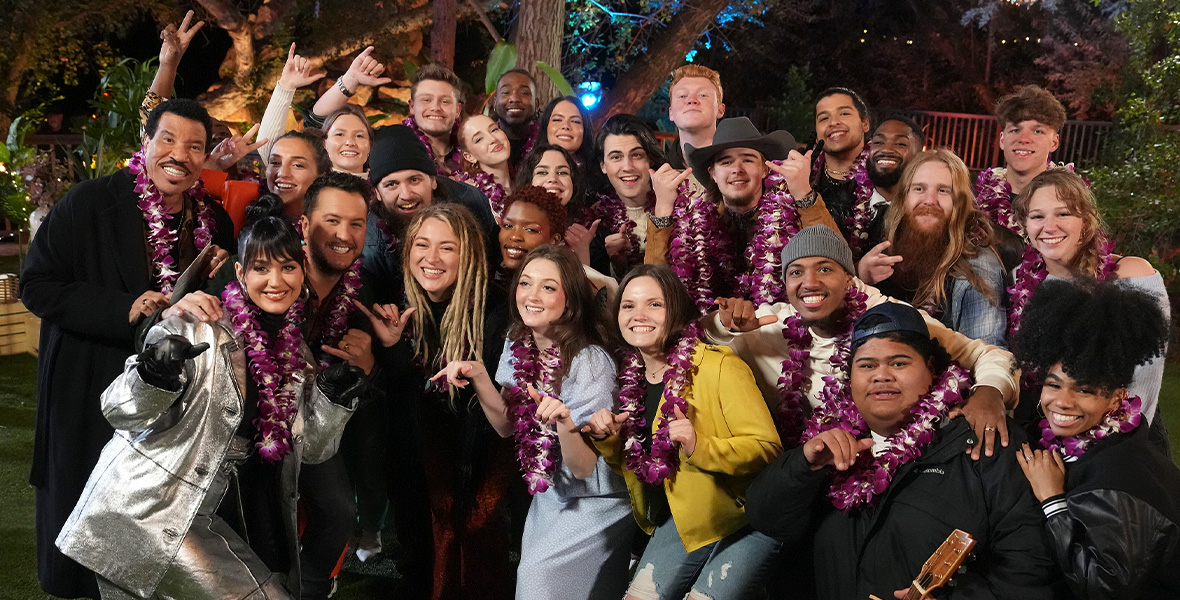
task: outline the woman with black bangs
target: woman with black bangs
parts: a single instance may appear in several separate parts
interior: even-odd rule
[[[515,186],[535,185],[559,197],[566,210],[570,224],[564,235],[566,245],[572,249],[582,263],[601,273],[610,273],[610,259],[605,247],[606,228],[601,226],[590,209],[591,199],[586,183],[587,179],[584,165],[577,162],[572,154],[561,146],[539,142],[524,159],[517,175]]]
[[[554,98],[543,110],[539,119],[540,129],[537,145],[554,145],[565,149],[579,166],[586,169],[587,174],[592,174],[596,166],[593,160],[593,133],[595,129],[590,114],[576,97],[572,96]]]
[[[1180,470],[1150,442],[1140,399],[1127,395],[1136,367],[1161,354],[1170,328],[1156,300],[1146,293],[1108,283],[1101,284],[1048,281],[1042,284],[1027,305],[1013,348],[1018,358],[1046,373],[1037,411],[1043,414],[1033,445],[1025,444],[1016,457],[1043,508],[1050,549],[1074,594],[1080,598],[1159,599],[1180,597]]]
[[[295,501],[300,464],[329,460],[365,386],[360,370],[341,362],[316,376],[316,363],[300,332],[305,295],[301,239],[282,213],[281,200],[271,196],[250,209],[252,221],[239,238],[237,276],[223,294],[225,313],[219,321],[204,324],[189,312],[163,321],[149,331],[143,352],[126,360],[126,371],[107,388],[102,397],[103,413],[116,429],[57,543],[62,552],[98,573],[103,598],[299,598],[299,562]]]

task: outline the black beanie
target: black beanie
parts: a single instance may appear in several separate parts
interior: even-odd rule
[[[437,176],[437,170],[425,146],[414,131],[408,126],[398,124],[377,128],[369,158],[369,181],[375,187],[391,173],[404,170],[415,170],[423,172],[430,176]]]

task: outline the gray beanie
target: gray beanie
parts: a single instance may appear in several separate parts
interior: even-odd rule
[[[856,275],[851,249],[841,235],[825,225],[813,225],[803,229],[787,243],[781,254],[783,271],[793,262],[801,258],[814,257],[824,257],[835,261],[851,275]]]

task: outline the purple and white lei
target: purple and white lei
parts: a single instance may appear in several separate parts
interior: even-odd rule
[[[1019,235],[1024,235],[1023,225],[1019,222],[1011,206],[1012,187],[1006,178],[1008,168],[1002,167],[994,167],[980,172],[975,185],[976,198],[975,202],[977,209],[989,216],[998,224]],[[1047,168],[1066,168],[1073,172],[1074,164],[1055,164],[1050,160]]]
[[[659,427],[651,436],[650,452],[644,450],[642,440],[650,429],[645,417],[645,363],[637,350],[630,350],[625,354],[623,371],[620,377],[621,388],[618,393],[618,409],[630,415],[623,423],[620,433],[623,437],[626,468],[635,473],[638,479],[647,484],[658,485],[673,475],[679,469],[679,451],[670,438],[667,424],[674,420],[677,407],[683,415],[689,412],[688,402],[684,397],[684,391],[691,387],[695,368],[692,357],[701,336],[700,327],[694,322],[685,328],[680,337],[665,359],[668,367],[663,376],[663,401],[659,413]]]
[[[459,165],[461,160],[462,152],[457,141],[459,138],[460,122],[457,118],[449,137],[451,143],[452,151],[443,161],[442,170],[437,174],[443,176],[448,176],[451,174],[449,165]],[[412,129],[426,148],[430,160],[437,165],[437,159],[429,136],[419,128],[413,115],[409,115],[402,123]]]
[[[780,400],[774,411],[774,416],[781,440],[786,445],[800,439],[806,422],[806,413],[809,406],[807,395],[809,390],[810,352],[813,341],[812,335],[800,316],[796,314],[787,319],[782,333],[788,344],[787,358],[782,362],[781,375],[778,381]],[[833,373],[823,377],[824,387],[819,394],[819,406],[827,406],[848,395],[848,363],[851,353],[850,343],[855,321],[865,312],[867,295],[854,285],[849,287],[845,297],[845,314],[834,327],[838,332],[835,344],[835,349],[829,361]]]
[[[871,205],[871,201],[875,187],[868,175],[867,164],[870,149],[868,143],[854,161],[849,173],[855,182],[854,194],[855,201],[850,214],[844,224],[848,231],[848,243],[855,257],[859,258],[864,253],[874,213]],[[826,154],[821,152],[814,164],[812,170],[812,179],[821,171],[826,160]]]
[[[170,293],[180,273],[174,269],[175,263],[171,255],[172,248],[178,241],[178,232],[169,230],[166,224],[167,213],[164,206],[162,195],[146,173],[145,151],[141,149],[132,156],[129,162],[129,170],[136,177],[135,192],[141,197],[137,204],[143,214],[147,227],[147,236],[151,252],[152,271],[162,293]],[[199,177],[195,184],[185,193],[194,200],[197,225],[193,232],[194,246],[198,252],[208,246],[216,229],[215,216],[207,198],[207,191]]]
[[[233,281],[227,285],[222,298],[235,334],[243,338],[251,376],[257,387],[258,416],[253,421],[258,437],[256,444],[262,459],[275,464],[292,451],[291,427],[298,409],[297,389],[290,376],[307,368],[300,350],[303,339],[301,330],[303,302],[299,299],[286,311],[284,324],[277,333],[277,339],[272,341],[258,324],[258,307],[250,300],[239,282]]]
[[[608,194],[598,194],[599,200],[594,207],[597,218],[601,220],[611,233],[617,233],[622,234],[629,244],[629,249],[624,257],[627,270],[644,262],[644,252],[638,237],[634,232],[635,224],[627,214],[627,206],[619,197],[615,191],[611,190]],[[648,192],[648,204],[649,210],[654,202],[654,192]]]
[[[756,205],[755,230],[743,253],[749,266],[747,272],[738,276],[737,296],[749,299],[756,305],[771,304],[786,300],[785,288],[782,278],[781,253],[787,242],[800,231],[800,219],[792,197],[784,190],[785,180],[774,170],[763,182],[764,193]]]
[[[875,456],[872,452],[862,452],[849,470],[834,472],[827,496],[836,508],[848,512],[863,505],[870,505],[875,497],[886,490],[899,467],[921,456],[923,449],[934,439],[936,422],[944,417],[947,412],[963,402],[962,391],[970,382],[970,374],[956,363],[951,363],[931,387],[930,391],[913,406],[901,429],[886,439],[884,450]],[[855,437],[869,434],[868,427],[849,393],[845,393],[834,402],[818,406],[808,423],[803,436],[805,443],[823,431],[837,428],[845,430]]]
[[[702,194],[692,194],[687,181],[681,184],[672,216],[674,224],[668,252],[668,265],[685,284],[697,307],[703,314],[714,308],[714,298],[728,294],[725,285],[729,282],[732,265],[728,260],[717,258],[728,256],[730,244],[728,233],[720,226],[717,206]]]
[[[498,223],[503,217],[504,210],[505,188],[501,183],[497,182],[492,174],[482,171],[478,171],[474,174],[460,171],[454,174],[453,178],[457,181],[470,184],[479,189],[487,198],[494,217]]]
[[[556,344],[539,352],[532,334],[528,332],[522,339],[512,341],[510,348],[514,361],[513,385],[508,389],[506,400],[512,415],[517,458],[530,494],[543,493],[548,489],[561,459],[557,432],[539,421],[536,415],[537,405],[528,394],[526,386],[531,383],[542,394],[555,394],[553,375],[560,367],[561,361]]]
[[[353,302],[357,297],[361,286],[360,273],[362,261],[359,257],[342,276],[339,283],[339,290],[329,311],[324,329],[321,336],[321,343],[334,348],[348,331],[348,321],[355,309]],[[320,360],[320,369],[326,369],[329,364],[325,356],[325,360]]]
[[[1102,420],[1092,428],[1075,436],[1060,438],[1055,435],[1047,419],[1042,419],[1039,424],[1042,434],[1040,445],[1047,450],[1058,450],[1065,456],[1078,458],[1083,455],[1093,443],[1114,434],[1131,432],[1141,424],[1142,400],[1137,396],[1131,396],[1126,398],[1112,411],[1104,416]]]

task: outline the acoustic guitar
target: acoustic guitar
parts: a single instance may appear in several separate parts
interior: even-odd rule
[[[946,585],[964,561],[970,554],[976,543],[970,534],[956,528],[925,563],[920,573],[913,581],[905,596],[905,600],[927,600],[933,591]],[[881,600],[873,596],[869,596],[874,600]]]

